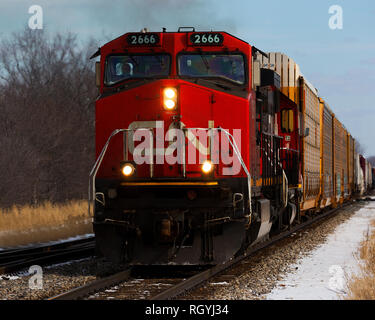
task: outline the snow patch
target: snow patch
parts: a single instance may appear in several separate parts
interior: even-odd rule
[[[364,236],[368,231],[370,227],[370,223],[375,217],[374,204],[367,204],[366,207],[360,209],[349,219],[345,222],[337,227],[333,234],[328,237],[325,243],[312,251],[308,256],[303,258],[297,263],[291,266],[295,271],[287,275],[283,280],[279,281],[271,293],[266,296],[266,299],[275,300],[291,299],[294,300],[335,300],[345,298],[347,280],[354,274],[358,273],[360,262],[357,257],[357,253]]]

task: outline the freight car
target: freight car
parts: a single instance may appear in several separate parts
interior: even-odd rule
[[[365,178],[363,169],[361,165],[362,157],[360,154],[356,153],[355,158],[355,191],[359,196],[363,195],[365,191],[365,187],[364,178]]]
[[[369,161],[366,160],[367,168],[367,191],[370,191],[372,188],[372,183],[373,179],[372,174],[372,167]]]
[[[113,261],[135,264],[214,264],[223,262],[245,252],[250,246],[328,207],[334,207],[348,200],[360,188],[357,176],[355,141],[314,88],[300,72],[299,66],[289,57],[280,53],[265,53],[244,41],[226,32],[196,32],[194,28],[181,28],[176,32],[151,32],[127,33],[102,46],[91,58],[100,57],[96,65],[96,79],[100,94],[96,102],[96,150],[97,160],[90,174],[89,209],[92,213],[98,253]]]
[[[359,159],[360,175],[363,176],[362,189],[361,195],[362,194],[364,194],[368,192],[372,189],[373,181],[373,172],[372,167],[370,163],[364,156],[360,155],[359,154]]]

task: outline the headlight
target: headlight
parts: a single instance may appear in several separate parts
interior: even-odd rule
[[[167,110],[170,110],[174,109],[175,105],[176,105],[174,101],[170,99],[168,99],[164,101],[164,105]]]
[[[166,110],[172,110],[176,108],[177,104],[177,89],[175,88],[165,88],[163,91],[163,105]]]
[[[131,163],[125,163],[121,165],[123,166],[122,167],[121,170],[123,175],[126,176],[130,176],[134,174],[135,170],[135,168],[133,164]]]
[[[212,171],[214,167],[211,161],[210,160],[206,160],[202,165],[202,169],[203,173],[207,174],[211,172],[212,172]]]
[[[176,90],[171,88],[167,88],[164,90],[164,94],[166,98],[171,99],[175,98],[176,96]]]

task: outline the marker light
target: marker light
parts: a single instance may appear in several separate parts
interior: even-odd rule
[[[173,88],[165,88],[163,91],[163,104],[165,109],[168,110],[172,110],[176,108],[177,104],[177,89]]]
[[[125,163],[122,167],[122,172],[124,176],[131,176],[135,171],[135,167],[130,163]]]
[[[207,160],[203,163],[202,168],[203,173],[207,174],[211,172],[213,169],[213,165],[211,161],[209,160]]]

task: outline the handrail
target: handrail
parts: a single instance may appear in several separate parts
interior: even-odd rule
[[[280,148],[280,150],[287,150],[292,152],[299,153],[299,151],[294,149],[287,148],[283,147],[284,148]]]
[[[278,152],[277,154],[278,158],[276,162],[277,166],[281,169],[283,179],[282,182],[282,196],[283,208],[287,208],[286,207],[288,203],[288,179],[284,169],[283,168],[282,163],[279,161],[281,160],[280,155],[280,150],[289,150],[298,153],[300,153],[296,150],[295,150],[287,148],[278,148]],[[265,135],[274,138],[283,139],[283,137],[265,132],[261,133]],[[265,149],[263,145],[262,148],[264,152],[271,164],[272,167],[273,165],[270,156]],[[274,169],[276,172],[276,167]]]
[[[286,174],[284,170],[282,170],[283,174],[283,194],[284,192],[283,197],[284,195],[283,202],[283,206],[285,209],[288,204],[288,180]]]
[[[88,212],[89,216],[94,216],[91,213],[91,202],[93,202],[96,197],[95,180],[96,176],[108,147],[111,140],[114,136],[121,132],[125,132],[137,130],[145,130],[150,131],[153,138],[153,128],[138,128],[136,129],[115,129],[111,134],[107,140],[106,143],[102,149],[100,154],[95,163],[90,173],[89,177],[88,208]],[[150,153],[150,173],[152,177],[153,171],[153,147]],[[151,143],[153,143],[153,139],[151,139]],[[103,204],[105,198],[103,196]]]
[[[95,183],[96,175],[101,165],[103,158],[106,153],[110,142],[114,136],[121,132],[125,132],[139,130],[147,130],[151,132],[152,137],[151,141],[150,164],[150,174],[152,178],[153,172],[153,128],[135,128],[133,129],[117,129],[113,131],[107,140],[89,175],[89,184],[88,207],[88,212],[90,216],[93,216],[94,212],[91,215],[91,204],[93,201],[93,209],[95,205],[96,195]],[[226,130],[220,127],[216,128],[184,128],[183,132],[190,130],[204,130],[209,131],[209,135],[212,136],[212,130],[222,131],[225,135],[233,149],[243,169],[247,176],[248,180],[249,202],[249,209],[250,211],[248,216],[250,225],[251,221],[252,214],[251,191],[251,174],[247,168],[245,163],[237,146],[236,142],[232,134],[231,134]],[[209,153],[211,157],[212,149],[212,143],[210,143]],[[183,162],[185,163],[185,157]]]
[[[274,134],[266,132],[262,132],[262,135],[265,135],[277,138],[283,140],[281,139],[285,139],[283,138],[285,137]]]
[[[248,182],[249,200],[249,207],[250,211],[249,216],[249,225],[251,222],[252,211],[251,194],[251,175],[246,166],[241,155],[234,138],[228,131],[220,127],[216,128],[184,128],[187,130],[207,130],[211,132],[212,130],[216,130],[224,132],[236,155],[240,163],[248,178]],[[233,142],[231,141],[229,137],[233,138]],[[210,147],[210,154],[211,152],[212,151]]]

